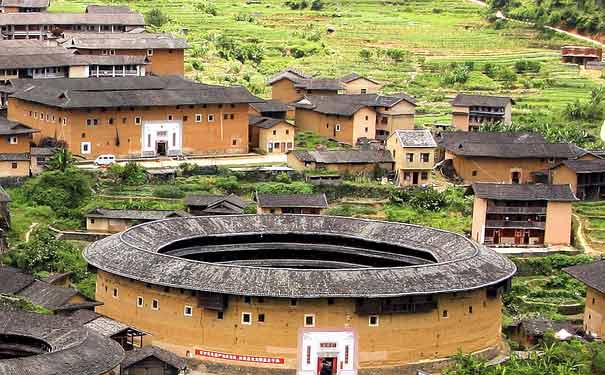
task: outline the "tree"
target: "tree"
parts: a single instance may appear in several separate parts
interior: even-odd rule
[[[57,240],[52,232],[45,228],[38,228],[32,232],[29,242],[22,242],[13,250],[8,253],[4,260],[9,264],[31,273],[48,272],[74,272],[74,277],[75,281],[79,281],[85,277],[87,272],[86,263],[81,256],[80,252],[77,248],[67,241]]]
[[[144,168],[139,164],[133,161],[129,161],[123,166],[118,164],[114,164],[110,166],[107,170],[107,175],[115,184],[136,185],[140,185],[146,182],[146,172]]]
[[[71,214],[70,210],[81,207],[92,194],[90,176],[83,172],[74,168],[71,168],[64,171],[57,170],[44,172],[35,178],[28,180],[23,186],[23,191],[27,199],[33,203],[38,205],[49,206],[61,215],[68,216]]]
[[[359,50],[359,55],[362,60],[366,62],[368,62],[372,57],[372,51],[369,49],[364,49],[366,48]]]
[[[53,155],[49,159],[46,163],[45,168],[48,170],[56,170],[64,172],[73,167],[75,163],[72,153],[65,148],[61,147],[56,149]]]
[[[145,19],[147,24],[152,25],[157,27],[161,27],[162,26],[170,21],[169,17],[165,14],[159,9],[155,8],[148,11],[145,15]]]

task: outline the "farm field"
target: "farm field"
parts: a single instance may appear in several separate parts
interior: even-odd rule
[[[605,204],[602,202],[582,202],[574,205],[574,212],[582,223],[582,227],[584,236],[593,250],[600,251],[605,251]]]
[[[145,13],[157,7],[171,20],[155,30],[174,32],[186,37],[192,47],[188,52],[186,67],[187,75],[208,83],[241,84],[260,96],[269,97],[270,93],[265,84],[268,77],[286,67],[294,67],[312,74],[333,78],[354,71],[385,83],[384,92],[404,91],[418,97],[417,123],[450,122],[449,100],[460,90],[513,96],[517,101],[515,113],[518,122],[535,122],[535,115],[548,121],[560,119],[560,113],[570,102],[589,99],[590,90],[602,84],[601,76],[559,64],[559,47],[573,42],[559,34],[541,33],[515,22],[487,22],[483,8],[464,0],[393,0],[389,1],[369,0],[342,1],[322,0],[321,10],[293,10],[281,0],[219,0],[213,1],[178,0],[174,1],[142,1],[125,3],[132,8]],[[233,45],[245,48],[260,47],[262,60],[242,62],[228,56]],[[81,12],[89,2],[85,0],[59,0],[52,2],[51,11]],[[466,63],[469,70],[465,82],[445,83],[443,78],[455,70],[454,66]],[[540,64],[539,72],[515,71],[515,62],[532,61]],[[599,123],[594,121],[572,123],[596,135]],[[500,69],[504,74],[489,74]]]

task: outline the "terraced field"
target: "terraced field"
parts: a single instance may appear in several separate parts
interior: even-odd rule
[[[582,73],[559,64],[559,47],[572,42],[559,35],[542,35],[522,24],[514,22],[490,24],[485,20],[484,9],[465,0],[323,0],[324,6],[321,10],[293,10],[285,5],[285,0],[173,0],[146,0],[127,3],[130,7],[145,12],[157,7],[170,17],[171,22],[160,30],[184,33],[193,47],[187,60],[187,74],[210,83],[243,84],[262,97],[270,94],[264,83],[269,76],[287,66],[295,67],[310,73],[326,76],[336,76],[355,71],[389,84],[384,89],[388,92],[403,90],[419,98],[418,123],[445,122],[450,120],[448,99],[461,90],[514,95],[518,103],[515,110],[518,114],[559,111],[573,100],[587,98],[591,89],[603,83],[600,75]],[[221,36],[227,36],[239,43],[261,46],[265,52],[261,64],[244,63],[219,57],[217,42]],[[488,77],[481,71],[485,63],[511,68],[519,60],[539,61],[542,65],[540,72],[518,74],[513,83]],[[446,85],[441,78],[450,63],[474,62],[474,69],[465,83]],[[82,12],[89,0],[57,0],[52,2],[51,11],[65,11]],[[404,53],[397,59],[388,58],[387,49],[400,49]],[[216,9],[216,16],[202,11],[209,4]],[[594,133],[598,124],[578,124]],[[359,53],[366,49],[371,56],[362,58]],[[304,56],[297,55],[294,51],[303,51]]]
[[[597,251],[605,252],[605,202],[582,202],[574,205],[574,213],[579,217],[582,222],[584,235],[590,246]]]

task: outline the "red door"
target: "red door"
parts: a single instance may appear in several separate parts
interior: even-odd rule
[[[524,231],[522,230],[515,230],[515,244],[518,245],[523,244]]]

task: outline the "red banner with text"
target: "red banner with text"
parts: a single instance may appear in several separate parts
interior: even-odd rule
[[[280,358],[264,357],[248,355],[228,353],[224,353],[211,351],[200,349],[196,349],[195,354],[199,356],[218,359],[227,360],[246,362],[250,362],[268,364],[284,364],[285,362],[284,358]]]

